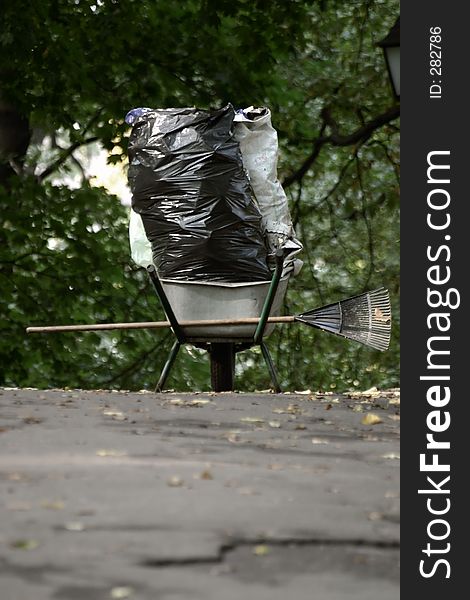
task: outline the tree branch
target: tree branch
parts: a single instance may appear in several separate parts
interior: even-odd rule
[[[356,166],[359,184],[361,192],[360,196],[361,202],[361,212],[365,225],[367,233],[369,257],[369,267],[366,279],[363,288],[366,291],[375,269],[375,252],[373,238],[372,225],[368,216],[362,175],[362,170],[360,161],[356,155]]]
[[[327,109],[322,110],[323,123],[320,131],[320,135],[313,141],[313,148],[311,153],[304,161],[299,169],[284,179],[282,183],[285,188],[302,179],[316,161],[324,145],[329,144],[339,147],[343,147],[356,144],[359,142],[363,143],[369,139],[376,130],[396,119],[400,113],[400,109],[399,105],[394,105],[385,112],[371,120],[367,122],[355,131],[350,134],[344,135],[339,132],[336,123]],[[324,135],[325,130],[328,125],[332,132],[328,135]]]
[[[70,146],[48,167],[37,177],[38,181],[41,182],[49,176],[63,164],[73,153],[77,149],[82,146],[90,144],[99,140],[98,136],[94,136],[81,141],[75,142]]]
[[[389,150],[385,143],[380,140],[375,140],[369,145],[378,145],[383,151],[387,159],[391,165],[393,169],[398,186],[400,183],[400,179],[399,164],[395,162],[390,154]]]
[[[355,161],[362,143],[357,146],[353,154],[343,165],[339,173],[337,180],[331,189],[327,191],[324,197],[317,202],[313,208],[314,211],[318,210],[318,209],[323,203],[328,202],[330,197],[335,193],[341,184],[344,177],[349,168]]]
[[[323,134],[328,123],[324,122],[320,131],[320,136],[314,141],[313,145],[313,149],[311,155],[306,159],[301,167],[295,173],[291,175],[286,177],[282,183],[284,188],[288,187],[296,181],[300,181],[308,171],[316,160],[323,146],[326,142],[326,139]]]
[[[342,135],[338,133],[332,133],[326,141],[336,146],[346,146],[355,144],[360,141],[364,142],[368,140],[375,131],[384,125],[396,119],[400,114],[400,109],[399,105],[395,105],[382,114],[373,119],[351,134],[347,135]]]

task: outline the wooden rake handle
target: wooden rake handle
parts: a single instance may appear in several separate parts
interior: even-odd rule
[[[172,325],[167,321],[159,321],[155,322],[141,322],[119,323],[87,324],[79,325],[35,326],[25,328],[27,333],[56,333],[69,332],[92,331],[118,330],[137,329],[149,329],[168,328]],[[255,325],[259,323],[260,318],[241,318],[237,319],[192,320],[178,322],[181,327],[228,326]],[[268,323],[293,323],[295,320],[295,316],[268,317]]]

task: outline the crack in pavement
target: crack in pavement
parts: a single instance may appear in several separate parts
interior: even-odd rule
[[[223,563],[229,553],[244,547],[255,547],[259,545],[265,545],[269,547],[279,548],[288,547],[317,547],[322,546],[379,549],[386,549],[395,550],[400,548],[400,543],[397,541],[392,541],[376,540],[370,541],[358,539],[330,539],[308,538],[303,539],[295,538],[272,539],[268,538],[258,538],[254,539],[237,539],[221,545],[216,555],[206,556],[175,558],[147,559],[138,562],[139,566],[154,568],[188,566],[206,564],[215,565]]]

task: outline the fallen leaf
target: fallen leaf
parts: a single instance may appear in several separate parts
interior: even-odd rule
[[[7,477],[8,480],[11,481],[25,481],[29,478],[25,475],[20,473],[13,472],[15,473],[9,473]]]
[[[400,415],[389,415],[388,418],[394,421],[400,421]]]
[[[212,476],[211,472],[207,469],[203,471],[202,472],[199,476],[200,479],[205,480],[212,480],[213,478],[213,474]]]
[[[175,398],[173,399],[172,399],[168,402],[172,405],[183,405],[184,403],[183,399]]]
[[[256,556],[264,556],[270,553],[270,549],[267,545],[263,544],[259,544],[253,548],[253,554]]]
[[[21,539],[15,541],[11,543],[11,547],[16,549],[25,550],[31,550],[35,549],[39,546],[39,542],[37,540],[33,539]]]
[[[281,422],[279,421],[271,420],[273,421],[269,421],[269,423],[268,423],[271,428],[280,428],[281,426]]]
[[[124,421],[128,419],[128,418],[122,411],[114,410],[104,410],[102,414],[106,416],[110,416],[113,420],[118,421]]]
[[[373,425],[378,424],[383,422],[381,418],[377,415],[374,413],[368,413],[362,418],[361,423],[364,425]]]
[[[295,426],[295,430],[304,430],[306,429],[306,425],[304,424],[298,424]]]
[[[390,453],[389,453],[382,455],[382,458],[393,460],[400,460],[400,455],[401,454],[392,452]]]
[[[381,513],[377,512],[370,512],[368,515],[368,519],[371,521],[378,521],[383,519],[383,515]]]
[[[363,407],[359,404],[357,404],[352,408],[353,412],[362,412],[364,411]]]
[[[122,586],[118,586],[120,587],[114,587],[111,589],[110,596],[111,598],[116,600],[121,599],[125,599],[131,597],[133,593],[133,589],[130,587]]]
[[[167,485],[171,487],[181,487],[184,483],[183,479],[181,477],[174,475],[175,476],[171,476],[167,481]]]
[[[43,420],[40,418],[39,418],[32,416],[28,416],[23,418],[23,422],[26,424],[38,424],[42,422]]]
[[[126,452],[113,449],[101,449],[97,451],[96,450],[96,455],[102,457],[119,457],[126,456]]]
[[[386,316],[380,308],[376,307],[374,313],[375,319],[382,322],[387,323],[391,322],[390,321],[390,318]]]
[[[312,444],[318,445],[325,444],[329,444],[329,441],[323,438],[319,438],[315,437],[316,438],[312,438]]]
[[[124,413],[120,412],[122,411],[112,410],[104,410],[103,413],[103,415],[107,416],[116,417],[124,416]]]
[[[177,406],[194,407],[201,407],[207,404],[209,404],[213,402],[209,400],[190,400],[186,401],[182,399],[178,398],[177,398],[170,400],[169,404]]]
[[[279,408],[276,408],[272,410],[273,413],[278,414],[286,414],[287,411],[283,409]]]
[[[302,391],[294,391],[294,394],[303,395],[311,395],[312,393],[313,392],[309,389]]]
[[[240,419],[241,422],[252,423],[256,424],[260,424],[265,422],[264,419],[262,419],[254,417],[244,417]]]

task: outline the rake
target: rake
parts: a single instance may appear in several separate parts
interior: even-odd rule
[[[388,290],[382,287],[328,305],[291,316],[269,317],[267,323],[290,323],[299,322],[363,344],[381,351],[387,350],[390,341],[391,327],[391,310]],[[130,329],[146,329],[172,327],[170,321],[153,321],[149,322],[94,324],[59,326],[31,327],[26,328],[27,333],[49,333]],[[195,320],[180,321],[179,326],[183,328],[226,325],[235,326],[239,325],[258,324],[261,318],[239,318],[233,319]]]
[[[305,312],[293,318],[296,320],[331,333],[353,340],[381,351],[387,350],[390,342],[391,326],[391,308],[388,290],[382,287],[347,299]]]

